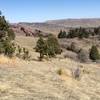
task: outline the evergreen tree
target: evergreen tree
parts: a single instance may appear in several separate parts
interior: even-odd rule
[[[45,53],[46,55],[46,42],[42,39],[44,38],[40,37],[37,42],[36,47],[36,51],[40,53],[40,60],[42,60],[44,56]]]
[[[90,59],[95,60],[96,60],[100,59],[100,56],[98,50],[96,46],[92,46],[90,52]]]
[[[47,54],[51,57],[55,56],[56,54],[60,54],[61,53],[61,49],[59,44],[57,38],[56,39],[53,35],[49,35],[51,36],[48,36],[47,43]]]
[[[0,14],[0,53],[2,53],[10,57],[12,57],[13,53],[14,55],[15,50],[14,43],[13,45],[12,41],[15,37],[15,36],[14,32],[10,29],[9,25],[6,20],[4,16],[2,16],[1,12]]]
[[[61,30],[58,35],[58,38],[66,38],[67,36],[66,32]]]
[[[81,27],[79,28],[69,30],[67,37],[69,38],[73,38],[77,37],[81,39],[84,38],[88,38],[89,36],[89,32],[85,30],[87,29]]]
[[[5,19],[5,17],[1,15],[0,18],[0,30],[3,31],[7,31],[7,30],[9,27],[9,25]]]
[[[15,39],[15,35],[13,30],[11,29],[6,30],[8,31],[8,36],[10,40],[14,40]]]
[[[61,53],[61,49],[59,44],[57,38],[56,39],[53,35],[49,35],[47,40],[45,40],[41,37],[39,38],[37,42],[36,46],[35,50],[36,48],[36,51],[40,53],[40,59],[41,61],[44,57],[44,55],[48,56],[49,57],[53,57],[57,55],[55,54],[60,54]]]

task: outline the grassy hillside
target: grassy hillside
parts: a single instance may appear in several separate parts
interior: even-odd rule
[[[67,58],[65,60],[63,57],[59,56],[57,58],[53,58],[48,61],[44,60],[43,62],[40,62],[37,60],[39,55],[38,53],[34,52],[33,47],[35,46],[37,39],[36,39],[32,37],[17,36],[16,39],[16,43],[20,45],[29,49],[32,56],[33,60],[29,61],[24,61],[15,57],[11,59],[7,58],[8,57],[1,56],[0,63],[0,100],[99,100],[100,98],[100,77],[99,79],[100,74],[99,72],[100,68],[100,64],[98,64],[98,65],[94,63],[86,64],[80,63]],[[79,80],[73,78],[72,74],[71,74],[73,70],[77,68],[78,66],[82,71],[84,68],[84,72],[81,73],[81,76]],[[58,73],[59,70],[62,70],[62,72],[60,76]]]

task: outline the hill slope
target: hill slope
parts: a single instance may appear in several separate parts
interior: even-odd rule
[[[33,59],[32,61],[24,61],[20,59],[16,58],[10,59],[2,56],[0,60],[0,100],[100,100],[100,64],[90,63],[92,64],[85,64],[73,61],[73,60],[66,58],[67,59],[59,58],[59,57],[49,60],[51,61],[46,61],[40,62],[37,60],[39,55],[38,53],[34,52],[33,48],[35,45],[37,39],[30,37],[29,37],[20,36],[16,37],[16,43],[29,49]],[[85,72],[81,74],[81,76],[80,80],[74,79],[71,75],[71,71],[81,66],[83,66]],[[59,69],[61,69],[65,71],[60,75],[57,73]]]
[[[100,19],[93,18],[90,18],[86,19],[68,19],[56,20],[52,20],[45,22],[51,24],[60,25],[66,27],[81,27],[79,26],[84,27],[96,27],[100,26]]]

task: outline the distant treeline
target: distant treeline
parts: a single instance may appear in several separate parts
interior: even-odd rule
[[[81,27],[77,28],[74,28],[69,30],[68,33],[65,31],[63,31],[61,30],[58,35],[58,38],[74,38],[76,37],[81,38],[87,38],[91,36],[95,36],[96,35],[100,37],[100,27],[90,28],[86,28]]]

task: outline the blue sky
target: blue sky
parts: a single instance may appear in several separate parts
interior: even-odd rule
[[[9,20],[11,22],[40,22],[48,20],[56,19],[79,18],[100,18],[100,0],[0,0],[0,10],[2,11],[3,15],[5,15],[8,21]]]

